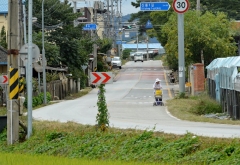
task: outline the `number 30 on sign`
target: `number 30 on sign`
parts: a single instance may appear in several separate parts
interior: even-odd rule
[[[181,13],[179,14],[184,13],[189,9],[189,7],[190,5],[188,0],[174,0],[172,5],[174,10],[176,11],[174,12]]]

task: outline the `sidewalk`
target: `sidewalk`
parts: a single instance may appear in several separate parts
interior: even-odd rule
[[[171,90],[173,92],[174,96],[177,96],[179,93],[179,86],[178,77],[178,73],[174,72],[173,74],[175,78],[175,83],[170,83],[169,76],[170,72],[171,74],[172,72],[173,71],[167,68],[165,68],[165,72],[167,76],[167,80]],[[189,94],[189,89],[190,91],[189,86],[188,88],[185,84],[185,94]]]

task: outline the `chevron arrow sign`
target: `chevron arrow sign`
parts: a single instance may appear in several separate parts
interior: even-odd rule
[[[112,83],[113,81],[113,79],[112,72],[92,72],[90,73],[91,83],[94,84],[103,84]]]

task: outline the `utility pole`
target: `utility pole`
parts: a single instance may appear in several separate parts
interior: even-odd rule
[[[120,11],[119,15],[120,21],[120,27],[122,30],[122,13],[121,8],[122,4],[122,0],[120,0]],[[121,48],[120,52],[121,52],[120,54],[122,54],[122,43],[122,38],[125,32],[124,33],[124,29],[121,34],[121,45],[120,50]]]
[[[122,31],[123,32],[121,28],[121,31],[119,30],[120,26],[120,14],[118,8],[119,8],[118,5],[118,0],[116,0],[116,2],[117,6],[116,4],[117,10],[116,14],[117,18],[117,33],[118,31],[117,35],[118,33],[117,38],[118,42],[120,39],[120,35],[122,35]],[[117,47],[118,53],[119,58],[120,56],[120,44],[118,44]]]
[[[115,48],[115,38],[114,25],[114,19],[113,6],[113,0],[111,0],[111,22],[112,26],[111,31],[113,42],[113,48]]]
[[[43,32],[45,31],[44,28],[44,0],[42,0],[42,57],[43,73],[43,85],[44,99],[43,101],[45,105],[47,104],[46,91],[46,62],[45,58],[46,60],[45,56],[44,37],[45,33]],[[40,75],[39,76],[39,81],[40,79]],[[74,22],[75,24],[75,19]],[[39,72],[37,73],[40,74]]]
[[[111,20],[110,16],[109,5],[109,0],[107,0],[107,38],[110,38],[111,26],[110,27],[111,23],[110,20]]]
[[[32,56],[33,52],[32,35],[32,12],[33,0],[29,0],[28,3],[28,54],[27,71],[27,90],[28,102],[27,100],[28,106],[28,127],[27,136],[29,139],[32,133]]]
[[[197,4],[196,9],[198,11],[200,11],[200,0],[197,0]]]
[[[148,47],[149,39],[148,34],[147,37],[147,62],[149,59],[149,51]]]
[[[8,19],[9,17],[8,24],[8,63],[7,61],[8,67],[8,77],[10,81],[9,82],[8,91],[9,97],[7,101],[7,142],[8,144],[12,144],[18,141],[19,139],[19,115],[18,94],[18,74],[19,50],[20,48],[18,42],[19,44],[19,0],[9,0],[8,3]]]
[[[94,69],[97,68],[97,51],[96,36],[97,34],[95,30],[95,32],[93,31],[90,32],[93,33],[94,40],[93,49],[94,62],[93,63],[94,68],[93,72],[97,71]],[[97,24],[97,10],[98,2],[95,2],[94,5],[94,23]]]

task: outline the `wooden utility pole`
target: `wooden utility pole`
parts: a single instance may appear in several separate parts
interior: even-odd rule
[[[18,94],[18,62],[19,56],[18,58],[20,46],[19,43],[19,0],[9,0],[8,3],[8,56],[8,80],[9,78],[8,94],[9,96],[7,102],[7,140],[8,144],[12,144],[18,141],[19,139],[19,115]]]

